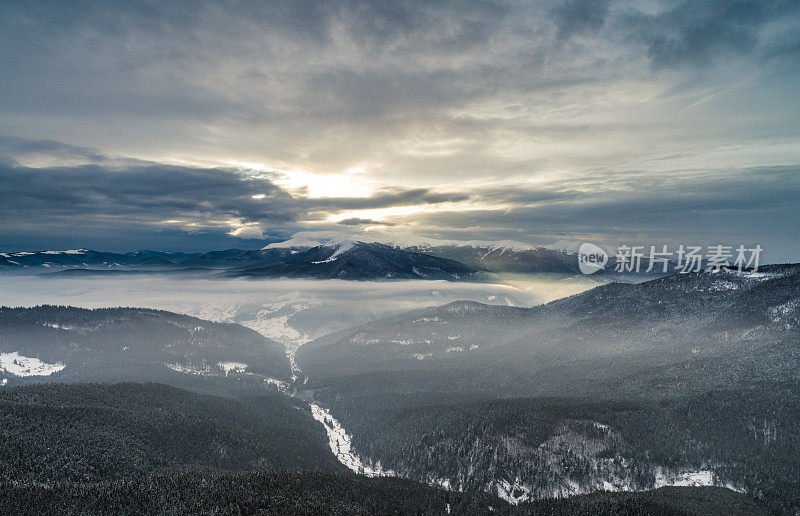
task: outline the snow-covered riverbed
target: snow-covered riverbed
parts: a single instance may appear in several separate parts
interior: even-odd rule
[[[375,465],[366,464],[352,451],[352,440],[340,423],[331,415],[329,410],[323,408],[318,405],[311,403],[310,405],[313,417],[323,425],[327,433],[331,450],[340,462],[353,471],[370,477],[381,476],[397,476],[392,470],[384,470],[379,463]]]

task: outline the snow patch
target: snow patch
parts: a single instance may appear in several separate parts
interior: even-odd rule
[[[553,243],[543,246],[544,247],[553,250],[562,252],[568,254],[576,254],[583,242],[574,241],[570,240],[559,240]]]
[[[320,261],[310,262],[313,264],[318,264],[329,263],[335,261],[340,256],[344,253],[354,248],[356,244],[353,242],[345,242],[340,245],[327,259]]]
[[[502,499],[513,505],[528,501],[531,497],[531,489],[520,482],[519,478],[518,478],[512,483],[505,479],[501,479],[496,482],[496,488],[497,496]]]
[[[74,249],[70,250],[50,251],[43,251],[42,254],[55,255],[60,255],[64,254],[71,255],[81,255],[86,253],[88,251],[85,249]]]
[[[223,362],[217,362],[217,367],[223,370],[226,377],[232,371],[238,373],[243,373],[248,368],[248,364],[240,362],[230,362],[227,361]]]
[[[234,322],[239,311],[243,306],[241,303],[229,302],[227,303],[213,303],[201,305],[198,310],[188,313],[190,315],[203,319],[215,322],[230,323]]]
[[[210,369],[206,366],[193,366],[188,364],[186,365],[175,363],[165,363],[164,365],[174,371],[181,373],[202,376],[212,376],[213,374]]]
[[[768,314],[773,322],[780,322],[783,318],[792,313],[798,311],[800,308],[800,299],[795,299],[776,306],[768,308]]]
[[[276,379],[269,377],[264,377],[264,380],[267,384],[276,386],[279,390],[284,391],[288,388],[288,384],[286,382]]]
[[[270,312],[260,311],[257,315],[256,319],[241,322],[240,324],[253,330],[270,339],[278,341],[284,344],[291,343],[298,347],[306,342],[310,340],[308,336],[291,327],[288,323],[292,315],[285,315],[273,317],[263,317]]]
[[[63,363],[48,364],[34,357],[28,357],[21,355],[16,351],[11,353],[0,353],[0,371],[4,371],[13,375],[25,377],[32,376],[48,376],[62,370],[66,367]]]
[[[68,331],[74,330],[76,328],[73,326],[68,326],[60,325],[56,323],[43,323],[44,326],[56,329],[60,329]]]
[[[671,472],[663,468],[657,468],[655,477],[654,489],[667,486],[691,487],[710,486],[714,486],[714,475],[712,471],[708,470],[686,471]]]
[[[720,292],[724,291],[737,290],[741,286],[737,283],[731,281],[721,280],[716,280],[709,288],[710,291]]]

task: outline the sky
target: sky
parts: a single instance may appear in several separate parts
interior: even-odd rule
[[[365,238],[375,231],[454,239],[510,239],[539,244],[568,240],[608,243],[761,245],[771,261],[800,261],[800,1],[589,0],[505,2],[319,1],[146,2],[112,1],[0,2],[0,250],[27,250],[84,247],[102,250],[255,248],[296,235],[322,239],[345,233]]]

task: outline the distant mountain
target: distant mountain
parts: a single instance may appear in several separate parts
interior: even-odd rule
[[[457,280],[475,276],[482,269],[466,265],[453,260],[395,248],[387,245],[358,242],[344,242],[328,245],[320,245],[310,248],[302,246],[269,246],[260,250],[243,250],[233,249],[199,254],[163,253],[152,251],[140,251],[124,254],[99,252],[88,250],[51,251],[0,253],[0,272],[28,274],[55,273],[63,275],[94,275],[152,273],[169,273],[210,274],[228,277],[278,277],[331,279],[434,279]]]
[[[521,246],[510,243],[498,242],[490,244],[464,245],[447,245],[410,247],[405,249],[451,259],[473,266],[496,272],[532,273],[566,273],[575,274],[579,273],[577,254],[564,252],[543,247]]]
[[[540,273],[581,274],[578,262],[578,251],[582,242],[561,240],[549,245],[537,245],[511,240],[488,241],[484,240],[451,240],[427,238],[388,232],[369,232],[358,236],[357,240],[363,243],[389,246],[399,250],[424,254],[457,261],[479,270],[501,273]],[[665,274],[661,263],[656,263],[653,271],[648,273],[649,257],[643,257],[638,271],[630,273],[620,273],[615,270],[616,258],[611,255],[605,269],[596,273],[601,276],[622,277],[661,276]],[[300,237],[283,242],[270,244],[265,249],[289,248],[302,250],[312,248],[315,244],[333,247],[352,242],[354,237],[341,235],[322,244]],[[670,262],[667,266],[667,273],[675,272],[675,262]]]
[[[245,250],[233,249],[203,253],[178,253],[155,251],[139,251],[124,253],[101,252],[83,249],[60,251],[48,251],[0,253],[0,271],[11,272],[57,272],[65,270],[108,271],[160,272],[165,271],[227,269],[233,267],[260,265],[280,262],[284,257],[293,253],[292,249],[281,249],[267,250]]]
[[[307,277],[321,279],[437,279],[456,280],[465,278],[479,273],[480,269],[466,265],[453,260],[400,249],[384,244],[345,241],[340,243],[315,247],[286,256],[281,262],[258,267],[238,269],[229,273],[233,276],[266,277]],[[285,248],[276,248],[269,251],[274,251]]]
[[[214,251],[187,257],[174,264],[181,268],[206,268],[214,270],[227,270],[236,267],[251,267],[282,263],[282,261],[297,252],[286,248],[274,248],[276,249],[248,250],[233,249],[222,251]]]
[[[33,308],[0,308],[0,381],[8,385],[47,381],[74,382],[97,381],[157,381],[179,386],[209,390],[222,389],[227,383],[238,389],[290,380],[291,372],[284,346],[262,336],[253,330],[234,324],[223,324],[158,310],[131,308],[85,309],[70,307],[41,306]],[[224,382],[229,377],[236,382]]]
[[[423,243],[401,247],[405,250],[433,255],[458,261],[474,267],[498,273],[540,273],[581,274],[578,259],[578,250],[580,243],[559,241],[552,245],[538,246],[505,240],[506,241],[447,241]],[[627,276],[635,277],[658,276],[664,275],[663,266],[657,263],[652,272],[647,272],[650,262],[648,256],[641,259],[639,270],[631,273],[620,273],[616,271],[616,258],[612,254],[604,270],[596,272],[598,276],[622,277]],[[674,261],[667,264],[667,273],[676,272]]]
[[[577,246],[574,242],[558,242],[549,246],[538,246],[509,240],[497,241],[466,241],[417,238],[397,238],[370,234],[367,241],[336,238],[322,244],[314,240],[299,238],[270,244],[259,250],[232,249],[202,253],[176,253],[153,251],[138,251],[126,253],[111,253],[80,249],[60,251],[0,252],[0,273],[32,274],[51,273],[75,275],[100,275],[127,273],[180,273],[205,275],[275,277],[294,277],[354,279],[464,279],[466,275],[473,279],[485,277],[482,273],[542,273],[579,274]],[[650,273],[646,272],[650,261],[643,257],[639,272],[622,274],[615,271],[616,260],[612,255],[607,265],[598,275],[620,278],[628,276],[633,278],[664,275],[660,264]],[[669,263],[668,272],[675,272],[675,263]]]
[[[360,236],[355,240],[363,243],[388,246],[399,250],[430,255],[460,262],[476,269],[497,272],[508,272],[529,273],[533,272],[570,273],[579,273],[577,257],[577,247],[573,250],[568,251],[547,246],[539,246],[511,240],[492,241],[472,240],[450,240],[436,239],[382,232],[371,232]],[[354,241],[353,237],[341,236],[330,240],[323,244],[300,237],[283,242],[270,244],[265,249],[285,248],[306,249],[320,245],[331,247],[347,244]]]
[[[165,267],[191,256],[183,253],[171,253],[152,251],[139,251],[128,253],[118,253],[100,252],[84,249],[73,249],[75,250],[23,252],[0,252],[0,270],[11,271],[23,271],[27,269],[38,268],[55,270],[70,267],[112,269],[131,267],[139,267],[147,269]]]

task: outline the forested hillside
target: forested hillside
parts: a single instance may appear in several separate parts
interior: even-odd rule
[[[682,482],[712,483],[741,490],[783,512],[800,506],[800,488],[795,473],[800,470],[800,394],[795,386],[763,383],[749,388],[667,398],[656,403],[644,399],[562,398],[466,399],[464,395],[370,394],[365,387],[360,392],[318,393],[352,436],[356,455],[379,462],[383,468],[420,480],[432,479],[466,491],[490,491],[519,500],[572,495],[600,490],[642,490]]]
[[[603,490],[650,489],[664,484],[729,486],[768,503],[774,511],[800,511],[800,487],[796,473],[800,468],[800,391],[796,386],[800,360],[800,267],[775,265],[758,273],[726,271],[673,276],[638,284],[612,284],[542,306],[524,309],[460,302],[385,319],[320,339],[301,347],[297,357],[309,380],[305,387],[352,433],[355,453],[368,463],[414,478],[476,491],[489,490],[514,501]]]
[[[158,310],[135,308],[86,309],[60,306],[41,306],[32,308],[0,308],[0,377],[10,385],[47,381],[74,382],[97,381],[155,381],[216,392],[233,387],[231,380],[236,379],[237,388],[257,390],[269,380],[289,381],[291,372],[284,346],[262,336],[253,330],[234,324],[223,324]]]
[[[312,417],[306,405],[278,393],[249,399],[237,400],[193,393],[159,384],[53,384],[0,389],[0,476],[15,483],[90,482],[141,478],[150,475],[186,471],[225,472],[270,469],[309,469],[342,472],[347,471],[330,452],[324,430]]]
[[[354,475],[335,475],[318,472],[263,472],[254,474],[213,476],[192,474],[153,477],[136,481],[105,482],[97,484],[62,483],[51,487],[35,486],[17,486],[0,482],[0,512],[19,514],[42,514],[57,506],[61,514],[177,513],[184,514],[309,514],[360,515],[389,514],[498,514],[568,516],[624,515],[633,516],[673,515],[677,514],[710,516],[758,515],[767,513],[745,496],[720,488],[668,488],[646,493],[595,494],[559,500],[543,500],[515,507],[488,495],[458,493],[435,488],[404,479],[362,477]]]
[[[380,372],[395,375],[387,384],[402,382],[397,375],[408,375],[407,390],[492,393],[502,396],[579,394],[654,395],[728,387],[759,380],[794,381],[800,360],[800,266],[775,266],[756,273],[728,271],[670,276],[638,284],[611,283],[565,299],[528,309],[459,302],[388,318],[318,339],[299,348],[296,359],[314,388],[332,385],[348,377]],[[376,382],[374,388],[382,389],[387,382]]]

